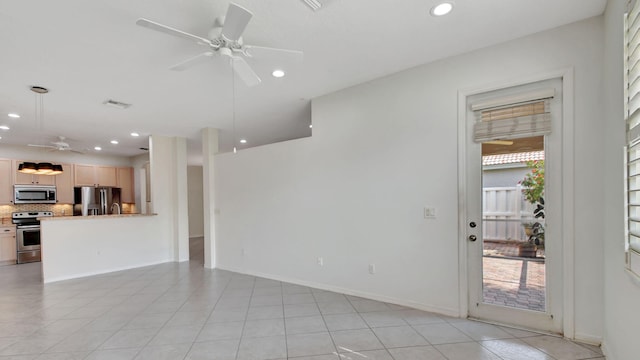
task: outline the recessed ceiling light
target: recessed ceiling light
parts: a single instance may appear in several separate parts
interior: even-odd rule
[[[240,143],[244,144],[248,142],[247,141],[246,139],[240,139]]]
[[[135,132],[132,132],[130,135],[133,137],[138,137],[140,136],[139,133]]]
[[[102,149],[100,146],[96,146],[95,145],[94,150],[99,151],[103,150]]]
[[[116,140],[111,140],[110,143],[116,145],[120,143]]]
[[[15,113],[10,113],[7,115],[11,118],[20,118],[20,115]]]
[[[277,69],[272,72],[272,76],[279,78],[284,77],[285,73],[283,70]]]
[[[453,3],[444,2],[434,6],[431,10],[431,14],[434,16],[442,16],[447,14],[451,12],[453,8]]]
[[[309,128],[312,128],[314,126],[311,124],[310,123]]]
[[[10,128],[8,126],[4,125],[0,125],[0,130],[9,130]]]

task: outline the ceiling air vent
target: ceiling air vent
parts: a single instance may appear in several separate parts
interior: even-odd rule
[[[109,99],[109,100],[104,101],[103,104],[117,108],[122,109],[126,109],[132,105],[122,102]]]
[[[313,11],[317,11],[319,10],[324,6],[332,0],[302,0],[305,4],[309,6]]]

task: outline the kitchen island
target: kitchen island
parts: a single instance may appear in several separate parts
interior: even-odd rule
[[[45,283],[99,274],[157,264],[171,261],[173,248],[171,238],[166,232],[166,226],[161,225],[162,217],[152,214],[121,214],[119,215],[82,216],[64,216],[41,218],[41,242],[43,279]]]

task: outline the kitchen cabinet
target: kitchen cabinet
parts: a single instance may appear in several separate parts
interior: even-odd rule
[[[18,184],[22,185],[26,184],[28,185],[32,184],[37,185],[55,185],[55,176],[47,175],[41,175],[27,174],[18,172],[18,166],[25,161],[19,160],[14,160],[13,162],[14,184]]]
[[[12,161],[9,159],[0,159],[0,204],[13,204],[13,182],[12,173],[13,175],[12,166]]]
[[[92,186],[117,187],[117,168],[115,167],[106,166],[84,165],[76,164],[74,167],[74,182],[75,186]]]
[[[73,170],[73,166],[70,164],[60,164],[63,168],[63,173],[55,176],[55,183],[57,191],[57,202],[61,204],[74,204],[74,193]]]
[[[7,265],[16,263],[16,229],[14,225],[0,225],[0,265]]]
[[[121,167],[117,169],[117,176],[118,182],[117,186],[121,189],[121,203],[135,203],[133,176],[133,168],[129,167]]]

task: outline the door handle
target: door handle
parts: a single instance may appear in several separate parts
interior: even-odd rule
[[[468,238],[469,241],[475,242],[477,239],[476,235],[470,235]]]

